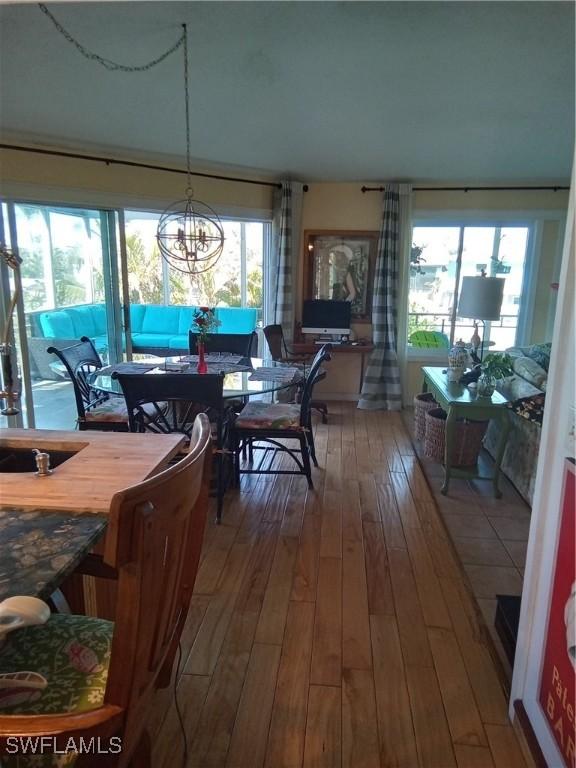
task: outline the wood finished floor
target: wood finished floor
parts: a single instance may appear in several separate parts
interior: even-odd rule
[[[523,768],[525,764],[515,733],[508,721],[506,696],[490,648],[488,633],[432,497],[399,414],[359,411],[351,404],[330,404],[329,425],[316,425],[316,443],[320,469],[314,471],[315,490],[308,492],[304,478],[244,476],[241,491],[228,494],[222,526],[209,525],[182,648],[181,674],[177,686],[189,747],[187,768]],[[154,768],[172,768],[182,763],[183,746],[171,689],[159,692],[150,728],[154,747]]]

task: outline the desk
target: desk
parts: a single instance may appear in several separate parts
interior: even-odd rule
[[[374,344],[333,344],[331,347],[331,352],[333,356],[344,354],[353,354],[355,353],[360,355],[360,371],[358,392],[361,392],[365,367],[365,356],[370,354],[374,349]],[[322,346],[308,342],[301,342],[291,344],[291,351],[296,354],[309,355],[314,356]]]
[[[447,412],[444,466],[445,479],[441,490],[442,494],[447,495],[451,476],[492,480],[495,498],[500,498],[502,494],[498,486],[502,458],[505,449],[509,431],[509,414],[506,406],[509,401],[496,391],[491,397],[478,397],[466,387],[456,382],[449,382],[443,368],[439,367],[422,367],[424,377],[423,392],[431,391],[438,402]],[[482,477],[476,471],[451,467],[449,460],[452,452],[455,424],[458,417],[474,420],[485,420],[496,419],[501,422],[501,431],[496,453],[494,475],[490,477]]]

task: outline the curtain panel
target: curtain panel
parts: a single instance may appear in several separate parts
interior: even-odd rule
[[[400,230],[400,222],[409,228],[409,218],[406,214],[406,208],[410,206],[411,185],[385,184],[383,211],[376,264],[372,311],[373,341],[375,347],[366,369],[358,408],[369,410],[400,410],[402,406],[402,394],[401,377],[398,359],[398,302],[400,287],[399,275],[405,258],[402,252],[407,239]]]
[[[288,340],[292,340],[295,312],[295,286],[299,273],[303,183],[283,181],[281,189],[274,200],[272,263],[270,270],[268,305],[269,309],[267,322],[282,324],[284,335]]]

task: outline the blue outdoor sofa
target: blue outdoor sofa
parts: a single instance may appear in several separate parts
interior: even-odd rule
[[[33,371],[39,378],[55,378],[48,364],[53,358],[45,353],[48,346],[62,347],[77,341],[83,336],[91,338],[100,353],[105,352],[107,347],[105,304],[89,304],[29,313],[31,359]],[[147,353],[161,355],[180,354],[188,350],[188,332],[191,327],[195,306],[132,304],[130,310],[132,350],[136,353]],[[215,311],[219,325],[216,332],[250,334],[256,327],[258,310],[254,308],[217,307]]]

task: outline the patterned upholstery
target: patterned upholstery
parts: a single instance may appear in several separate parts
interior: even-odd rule
[[[276,403],[272,404],[256,401],[247,404],[236,419],[235,426],[239,429],[300,429],[300,406],[296,404],[284,403]]]
[[[9,634],[0,650],[0,674],[21,671],[30,671],[40,673],[49,683],[43,691],[21,688],[0,689],[0,715],[22,715],[76,713],[97,708],[102,705],[104,699],[114,625],[110,622],[89,617],[60,614],[51,616],[45,625],[22,628]],[[45,754],[26,757],[16,755],[2,758],[2,766],[8,768],[31,766],[44,768],[74,765],[76,754],[58,755]]]
[[[124,398],[118,397],[112,397],[107,400],[100,403],[96,406],[86,411],[85,416],[85,421],[110,422],[128,422],[128,415],[126,405]]]

